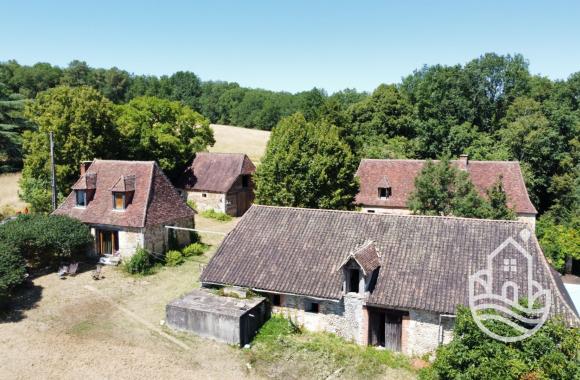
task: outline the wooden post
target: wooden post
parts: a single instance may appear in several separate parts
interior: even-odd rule
[[[54,150],[53,131],[49,132],[50,148],[51,171],[51,181],[52,203],[52,207],[53,211],[56,210],[57,197],[56,192],[55,166],[54,154]]]

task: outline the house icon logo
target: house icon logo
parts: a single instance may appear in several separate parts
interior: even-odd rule
[[[551,304],[550,289],[544,290],[538,282],[533,279],[534,268],[532,256],[513,238],[509,237],[492,252],[487,258],[487,267],[469,276],[469,301],[471,313],[478,327],[490,337],[505,342],[514,342],[522,340],[532,335],[544,324],[548,317]],[[515,331],[504,336],[490,330],[490,323],[507,325],[513,329],[501,329]],[[531,233],[525,228],[518,235],[523,242],[529,241]],[[485,321],[490,321],[486,327]]]

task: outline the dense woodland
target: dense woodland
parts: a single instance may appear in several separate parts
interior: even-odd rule
[[[360,158],[452,158],[466,152],[472,160],[517,160],[521,162],[531,199],[542,216],[538,229],[545,251],[552,256],[556,266],[562,267],[565,255],[578,256],[580,187],[579,141],[580,119],[580,71],[565,80],[554,80],[529,73],[527,60],[520,55],[486,54],[463,65],[446,66],[440,65],[427,66],[412,72],[396,84],[381,84],[370,94],[348,89],[330,95],[318,88],[295,94],[240,87],[237,83],[201,80],[192,72],[178,72],[170,76],[151,76],[135,75],[116,68],[105,69],[89,67],[85,62],[73,61],[65,69],[42,62],[29,67],[10,60],[0,64],[0,163],[2,171],[21,170],[24,161],[22,196],[38,210],[46,210],[48,202],[47,131],[55,131],[60,156],[57,167],[60,195],[64,195],[76,175],[78,160],[94,158],[156,159],[170,175],[176,175],[191,155],[213,143],[209,122],[228,124],[274,131],[257,178],[258,199],[261,203],[328,208],[351,208],[357,185],[352,178]],[[509,212],[487,210],[488,215],[503,215],[509,219]],[[481,215],[465,208],[459,214]]]

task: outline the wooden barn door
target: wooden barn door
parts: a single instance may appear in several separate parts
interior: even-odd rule
[[[236,216],[242,216],[248,208],[249,206],[248,198],[248,194],[246,191],[242,191],[237,193],[237,197],[236,202],[237,200],[237,205]]]
[[[394,314],[386,313],[385,318],[385,348],[394,351],[401,351],[402,325],[402,316],[399,314]]]
[[[402,312],[390,311],[384,309],[374,308],[369,308],[369,320],[368,345],[384,347],[393,351],[401,351],[402,333]]]

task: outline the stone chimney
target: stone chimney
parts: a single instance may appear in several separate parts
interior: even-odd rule
[[[463,170],[467,170],[469,159],[467,154],[462,154],[459,156],[458,165],[459,169]]]
[[[80,174],[81,176],[84,175],[89,168],[92,163],[92,161],[81,161],[80,166]]]

